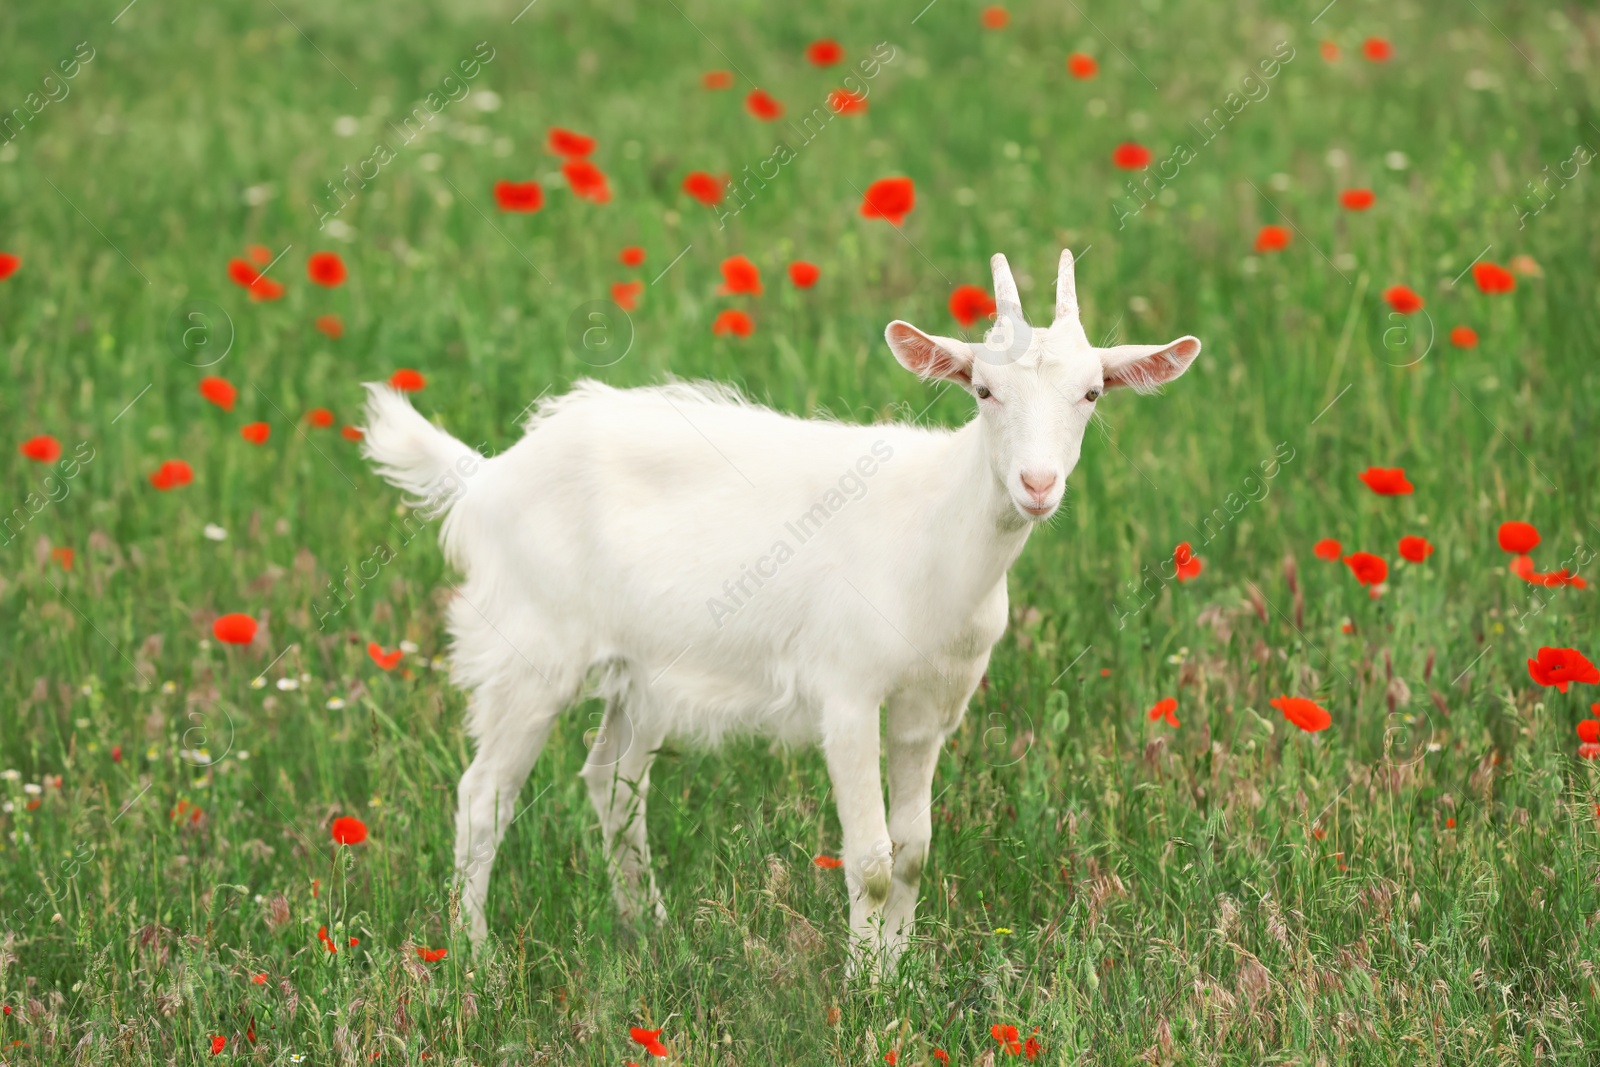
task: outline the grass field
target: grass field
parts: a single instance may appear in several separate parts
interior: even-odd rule
[[[1594,588],[1536,586],[1511,573],[1495,532],[1508,519],[1539,527],[1538,569],[1591,572],[1597,526],[1595,111],[1600,19],[1590,8],[1502,2],[1014,4],[1006,27],[987,30],[974,3],[715,5],[703,0],[231,5],[27,1],[0,9],[0,249],[22,261],[1,284],[0,498],[0,1063],[622,1063],[647,1060],[628,1028],[654,1027],[682,1064],[928,1064],[1011,1061],[991,1026],[1037,1037],[1040,1063],[1594,1063],[1600,1055],[1600,781],[1573,733],[1600,688],[1536,686],[1526,663],[1544,645],[1600,654]],[[636,935],[616,919],[581,768],[596,702],[564,718],[521,798],[489,898],[496,954],[474,959],[451,900],[454,786],[469,755],[440,618],[452,577],[428,528],[367,467],[339,427],[360,422],[361,382],[420,370],[419,408],[489,453],[511,445],[528,404],[587,375],[618,385],[711,377],[788,413],[961,424],[972,402],[900,371],[881,339],[894,317],[954,335],[950,291],[989,283],[988,255],[1007,253],[1035,318],[1046,314],[1060,248],[1077,249],[1085,323],[1096,342],[1202,338],[1197,367],[1160,396],[1107,398],[1060,518],[1036,532],[1009,581],[1015,620],[937,773],[935,831],[915,949],[878,985],[848,980],[843,877],[812,862],[839,849],[823,758],[750,740],[710,752],[670,747],[656,764],[649,830],[670,920]],[[551,126],[592,135],[611,201],[577,199],[545,143]],[[1385,557],[1391,572],[1379,598],[1311,549],[1323,537]],[[916,204],[900,228],[858,212],[869,183],[910,176]],[[266,248],[282,299],[254,300],[227,272],[251,244]],[[1304,734],[1267,703],[1284,693],[1318,700],[1333,727]],[[761,268],[763,295],[719,295],[721,262],[740,254]],[[691,170],[746,182],[716,210],[680,190]],[[538,213],[499,211],[498,180],[541,182]],[[1404,467],[1415,493],[1379,497],[1357,478],[1368,467]],[[237,611],[261,623],[243,648],[212,640],[213,619]],[[867,112],[829,117],[825,102],[848,74],[867,91]],[[345,284],[312,285],[306,260],[320,250],[343,258]],[[784,120],[759,122],[744,104],[757,85],[785,104]],[[192,483],[159,492],[150,475],[175,458],[192,465]],[[335,816],[363,819],[370,837],[346,848],[329,836]],[[1484,293],[1473,263],[1509,266],[1514,290]],[[199,394],[207,374],[238,387],[231,412]],[[724,309],[750,314],[750,337],[712,335]],[[1193,581],[1170,581],[1180,541],[1204,563]],[[1381,295],[1403,283],[1426,305],[1402,316]],[[1150,149],[1147,171],[1112,164],[1124,141]],[[48,433],[64,454],[42,464],[18,447]],[[838,67],[806,62],[819,37],[844,45]],[[404,643],[399,669],[381,671],[365,648]],[[610,302],[613,283],[643,282],[631,314]],[[1436,547],[1421,565],[1397,557],[1404,534]],[[1145,715],[1164,696],[1178,698],[1177,729]],[[1263,225],[1288,231],[1282,251],[1256,252]],[[815,287],[790,284],[791,260],[819,266]],[[1349,188],[1374,191],[1369,211],[1340,207]],[[1074,51],[1099,62],[1092,79],[1068,73]],[[1368,37],[1392,43],[1386,62],[1363,56]]]

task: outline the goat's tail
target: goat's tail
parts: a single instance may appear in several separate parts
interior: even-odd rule
[[[465,492],[469,482],[484,461],[484,457],[419,414],[403,394],[384,383],[367,383],[366,422],[362,450],[382,477],[408,494],[408,503],[430,518],[444,514]]]

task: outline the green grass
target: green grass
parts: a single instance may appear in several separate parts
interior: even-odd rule
[[[0,151],[0,247],[25,261],[0,287],[0,420],[15,443],[44,432],[94,455],[66,482],[6,446],[0,546],[0,766],[21,774],[0,782],[0,1061],[195,1062],[225,1035],[228,1055],[265,1061],[619,1064],[642,1056],[627,1027],[656,1025],[684,1064],[913,1062],[979,1063],[995,1023],[1037,1027],[1047,1063],[1592,1063],[1597,1053],[1597,792],[1572,730],[1598,690],[1536,688],[1523,662],[1544,644],[1599,653],[1594,589],[1536,590],[1507,573],[1494,531],[1507,518],[1539,525],[1541,569],[1588,561],[1596,538],[1595,178],[1586,165],[1519,229],[1530,181],[1596,145],[1595,15],[1577,6],[1338,3],[1311,24],[1321,4],[1014,5],[1009,29],[983,32],[973,3],[850,6],[624,2],[444,5],[216,5],[143,0],[112,23],[118,5],[21,3],[0,10],[2,116],[87,40],[95,58]],[[960,423],[970,402],[932,393],[896,367],[880,337],[890,318],[955,333],[945,300],[1004,250],[1041,318],[1061,246],[1089,249],[1078,278],[1091,338],[1204,340],[1197,368],[1160,397],[1108,399],[1060,518],[1035,534],[1010,580],[1016,620],[938,771],[935,831],[916,949],[877,987],[846,981],[843,879],[810,863],[839,844],[821,756],[747,741],[712,753],[672,749],[657,763],[648,824],[670,921],[635,937],[614,918],[595,821],[577,775],[595,704],[566,716],[527,785],[491,889],[496,956],[473,962],[450,897],[453,788],[467,757],[460,695],[428,661],[446,654],[439,604],[451,581],[429,530],[406,541],[398,500],[339,435],[299,421],[315,405],[357,422],[360,383],[412,366],[429,377],[418,404],[470,443],[505,449],[528,402],[588,374],[619,385],[714,377],[788,412]],[[471,87],[340,212],[348,239],[319,234],[311,204],[482,41],[495,51]],[[803,114],[841,81],[801,57],[817,36],[837,36],[852,63],[891,43],[865,115],[836,119],[810,142],[744,114],[745,75]],[[593,368],[570,324],[614,282],[663,273],[642,295],[625,359]],[[1134,138],[1164,161],[1182,141],[1196,150],[1164,197],[1119,229],[1113,146]],[[685,172],[754,169],[782,138],[796,157],[725,226],[677,189]],[[574,201],[542,143],[557,124],[597,136],[613,202]],[[1283,42],[1294,57],[1209,145],[1193,128]],[[1376,601],[1310,547],[1324,536],[1390,559],[1390,590]],[[902,232],[856,213],[865,185],[889,174],[914,177],[918,201]],[[229,354],[205,371],[175,343],[174,316],[210,300]],[[252,242],[278,253],[284,300],[252,304],[224,270]],[[1460,275],[1485,248],[1494,263],[1531,255],[1543,272],[1492,298]],[[313,607],[383,545],[392,557],[321,630]],[[762,298],[717,296],[718,263],[740,252],[763,268]],[[1319,698],[1335,725],[1312,738],[1266,704],[1282,692]],[[501,215],[489,191],[497,178],[544,180],[544,211]],[[267,623],[254,648],[208,642],[212,617],[232,610]],[[325,247],[346,258],[350,282],[326,291],[305,281],[305,255]],[[1379,499],[1355,478],[1368,465],[1406,467],[1416,494]],[[1395,320],[1378,293],[1401,282],[1425,296],[1427,314]],[[158,494],[147,475],[171,457],[194,464],[194,485]],[[1155,578],[1186,539],[1205,564],[1184,586]],[[378,672],[363,649],[405,639],[411,676]],[[1281,255],[1253,256],[1256,229],[1288,218],[1296,236]],[[342,813],[370,824],[367,843],[336,851],[327,824]],[[206,372],[241,387],[231,414],[197,395]],[[751,311],[752,338],[712,338],[721,307]],[[1414,532],[1438,546],[1422,567],[1397,562],[1394,543]],[[797,292],[782,271],[796,257],[822,266],[818,287]],[[1101,61],[1098,80],[1073,82],[1063,57],[1079,49]],[[1182,727],[1155,727],[1143,711],[1174,694]],[[1365,215],[1337,207],[1348,185],[1377,191]],[[1369,34],[1395,42],[1387,65],[1359,57]],[[698,87],[713,68],[738,68],[732,93]],[[1443,340],[1460,323],[1482,336],[1468,351]],[[255,419],[273,426],[260,449],[238,436]],[[443,962],[419,964],[410,944],[450,948]],[[338,342],[312,328],[321,313],[344,319]],[[648,249],[642,269],[617,264],[625,244]]]

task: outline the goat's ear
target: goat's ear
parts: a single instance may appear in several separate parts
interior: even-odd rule
[[[1188,369],[1200,352],[1201,343],[1191,335],[1163,345],[1126,345],[1097,349],[1102,361],[1106,388],[1129,387],[1140,393],[1150,392],[1179,377]]]
[[[964,341],[927,334],[908,323],[897,320],[888,325],[885,334],[887,342],[900,364],[923,379],[934,378],[953,381],[964,386],[971,385],[972,354],[969,345]]]

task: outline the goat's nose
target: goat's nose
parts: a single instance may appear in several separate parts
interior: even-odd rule
[[[1023,470],[1020,475],[1022,484],[1035,499],[1043,500],[1056,484],[1057,476],[1054,471],[1046,472],[1029,471]]]

